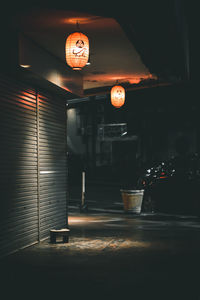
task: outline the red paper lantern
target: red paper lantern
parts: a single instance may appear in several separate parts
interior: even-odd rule
[[[87,36],[80,32],[75,32],[71,34],[67,37],[65,50],[66,54],[66,61],[69,66],[74,70],[80,70],[85,66],[88,61],[89,57],[89,41]]]
[[[112,105],[116,107],[117,108],[119,108],[124,105],[125,101],[125,90],[122,86],[118,85],[117,85],[113,87],[112,86],[111,93],[111,101]]]

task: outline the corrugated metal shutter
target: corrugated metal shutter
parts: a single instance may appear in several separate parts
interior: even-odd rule
[[[49,235],[49,229],[62,227],[66,224],[67,216],[66,206],[67,190],[66,182],[67,184],[66,146],[66,107],[65,102],[61,99],[40,93],[38,96],[39,106],[39,180],[40,184],[39,188],[40,204],[40,237],[41,239]]]
[[[0,256],[6,255],[18,249],[37,242],[41,239],[49,236],[49,230],[52,228],[59,228],[67,224],[67,167],[66,144],[66,108],[65,101],[62,99],[39,93],[23,84],[9,78],[0,75],[0,202]]]
[[[38,237],[37,178],[37,131],[36,108],[36,94],[34,90],[18,82],[9,79],[4,76],[0,76],[0,188],[0,199],[1,203],[0,214],[0,255],[7,254],[15,250],[37,241]]]

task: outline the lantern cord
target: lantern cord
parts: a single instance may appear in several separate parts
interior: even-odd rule
[[[120,83],[118,79],[116,81],[116,85],[119,85]]]
[[[78,33],[79,32],[81,31],[80,28],[78,21],[76,23]]]

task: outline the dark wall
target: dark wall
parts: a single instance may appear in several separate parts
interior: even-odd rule
[[[118,175],[125,165],[121,162],[125,160],[134,165],[136,165],[135,170],[143,167],[150,166],[154,163],[163,160],[167,160],[178,154],[177,149],[177,140],[184,139],[187,145],[187,151],[191,153],[195,153],[200,151],[199,114],[198,94],[194,85],[189,82],[181,84],[150,88],[126,92],[126,98],[125,105],[119,109],[113,107],[110,102],[110,96],[106,95],[106,99],[95,101],[93,97],[91,101],[75,105],[82,119],[81,123],[84,128],[82,138],[83,143],[85,143],[85,149],[89,149],[89,153],[85,153],[84,160],[89,169],[94,169],[94,155],[92,148],[92,143],[98,138],[97,125],[101,123],[127,123],[128,136],[136,135],[138,138],[133,147],[129,145],[122,140],[120,146],[120,141],[113,147],[114,155],[119,157],[117,165],[119,168]],[[107,171],[102,172],[102,177],[110,172],[113,178],[113,166],[108,166]],[[114,174],[116,174],[116,158],[112,161],[115,163],[114,170]],[[96,174],[101,169],[95,166]],[[122,153],[118,156],[120,148]]]

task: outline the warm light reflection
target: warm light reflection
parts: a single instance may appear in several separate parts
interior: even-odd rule
[[[64,245],[62,242],[55,245],[51,245],[51,247],[55,247],[57,248],[62,247],[74,252],[86,251],[91,254],[95,251],[121,251],[130,249],[131,251],[135,249],[144,248],[148,248],[152,247],[152,243],[145,241],[141,241],[138,234],[138,240],[130,235],[130,230],[134,225],[130,219],[125,219],[124,217],[101,215],[69,215],[68,220],[69,226],[72,230],[76,228],[79,232],[80,236],[71,235],[69,243]],[[98,232],[96,236],[89,237],[84,233],[91,229],[99,230],[102,236],[98,237]],[[113,230],[118,231],[122,228],[124,233],[125,228],[127,228],[128,235],[124,234],[121,236],[117,235],[113,235]],[[80,235],[83,228],[84,232],[83,236]],[[137,229],[137,224],[135,224],[135,225]],[[104,235],[104,231],[106,234]]]
[[[40,105],[41,105],[47,102],[47,101],[46,97],[40,94],[38,94],[38,98]]]
[[[80,17],[82,16],[77,16],[75,17],[70,17],[62,19],[62,23],[67,24],[77,24],[77,22],[80,24],[87,24],[99,19],[101,17],[95,16],[86,16]]]
[[[56,71],[53,71],[53,72],[49,74],[47,78],[48,80],[56,85],[60,86],[61,84],[61,79],[59,75]]]
[[[127,79],[128,83],[131,84],[138,84],[140,82],[142,82],[140,81],[144,79],[142,78],[136,78],[138,77],[135,78]],[[147,76],[146,78],[148,78]]]
[[[32,95],[24,91],[24,93],[22,90],[22,92],[18,94],[18,101],[19,105],[27,109],[31,110],[35,110],[36,106],[36,95]]]
[[[84,76],[84,89],[106,86],[113,86],[116,82],[117,80],[122,83],[125,84],[130,84],[130,85],[134,84],[138,84],[143,81],[150,79],[158,80],[156,76],[148,73],[149,74],[128,74],[128,76],[126,76],[117,72],[116,71],[116,75],[111,74],[107,74],[99,71],[97,74],[92,73],[87,74],[87,72]]]
[[[85,217],[83,216],[79,217],[69,216],[68,220],[69,224],[88,223],[108,222],[112,222],[121,221],[121,218],[114,218],[114,217],[109,219],[106,217],[100,216],[102,217],[94,216],[85,216]]]
[[[33,98],[28,97],[24,95],[21,95],[20,98],[23,99],[24,104],[25,103],[29,103],[30,102],[35,103],[35,97]],[[26,100],[28,101],[25,101]]]
[[[115,238],[112,236],[110,237],[95,238],[77,237],[72,237],[70,238],[70,242],[67,244],[60,243],[50,245],[53,247],[59,248],[60,246],[62,249],[65,248],[71,251],[76,252],[80,252],[85,251],[93,253],[95,251],[121,251],[130,249],[131,250],[145,248],[149,248],[153,245],[150,242],[142,241],[131,240],[130,238]],[[48,246],[49,248],[49,243]]]
[[[30,65],[25,65],[21,64],[20,66],[24,68],[30,68],[32,66]]]
[[[73,86],[75,90],[76,86],[73,82],[73,77],[71,80],[71,78],[69,79],[60,75],[60,73],[58,73],[55,71],[54,71],[49,74],[48,73],[47,80],[56,85],[60,87],[68,92],[73,93]],[[67,85],[72,86],[72,88],[67,87]]]
[[[66,86],[61,85],[62,88],[68,92],[73,93],[73,91],[72,90],[65,87]]]

